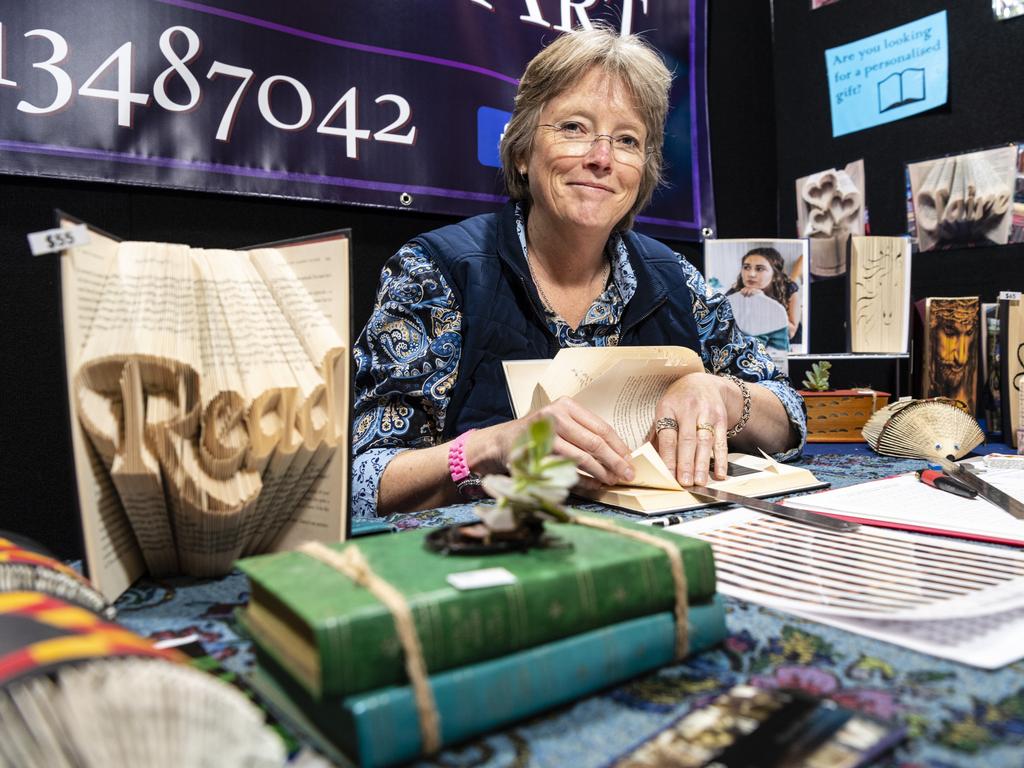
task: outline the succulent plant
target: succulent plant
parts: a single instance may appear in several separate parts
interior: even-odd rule
[[[496,505],[480,505],[474,510],[490,531],[500,534],[540,525],[545,520],[566,522],[571,518],[563,503],[578,480],[576,464],[573,460],[551,454],[555,437],[554,425],[547,419],[541,419],[532,423],[519,437],[512,451],[509,466],[509,475],[487,475],[482,479],[483,488],[497,501]]]
[[[827,391],[830,387],[829,378],[829,374],[831,367],[831,363],[827,361],[821,361],[813,364],[803,380],[802,385],[805,389],[813,391]]]

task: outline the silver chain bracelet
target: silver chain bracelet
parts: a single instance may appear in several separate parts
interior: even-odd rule
[[[736,376],[728,373],[723,373],[719,375],[728,380],[733,382],[739,387],[743,400],[742,409],[740,417],[736,424],[726,432],[726,437],[731,438],[741,432],[746,426],[749,420],[751,411],[751,395],[747,383]]]

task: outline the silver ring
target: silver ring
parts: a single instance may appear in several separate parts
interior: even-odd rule
[[[713,437],[715,436],[716,432],[715,428],[712,424],[708,423],[698,423],[696,426],[696,431],[705,430],[711,432]]]
[[[678,431],[679,425],[676,419],[669,417],[663,417],[656,420],[655,425],[655,431],[657,435],[661,431],[667,429]]]

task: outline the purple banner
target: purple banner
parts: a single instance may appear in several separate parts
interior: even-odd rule
[[[675,75],[665,148],[667,184],[637,221],[643,230],[674,239],[698,239],[702,227],[713,227],[704,86],[704,0],[375,0],[371,2],[274,2],[270,0],[36,0],[9,4],[0,12],[0,172],[360,204],[467,215],[494,209],[504,201],[496,145],[510,113],[518,77],[531,56],[565,29],[602,20],[622,30],[642,32],[662,53]]]

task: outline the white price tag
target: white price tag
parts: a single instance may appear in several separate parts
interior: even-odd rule
[[[1021,299],[1022,293],[1019,291],[1001,291],[998,297],[1000,300],[1004,300],[1017,301]]]
[[[161,649],[167,649],[176,648],[192,642],[199,642],[200,640],[199,636],[194,633],[183,637],[169,638],[155,642],[154,647]]]
[[[28,241],[32,255],[37,256],[65,249],[74,246],[84,245],[89,242],[89,234],[85,224],[80,224],[67,228],[55,228],[28,234]]]
[[[452,574],[447,576],[447,580],[450,585],[459,590],[467,590],[515,584],[517,580],[515,575],[503,567],[495,567]]]

